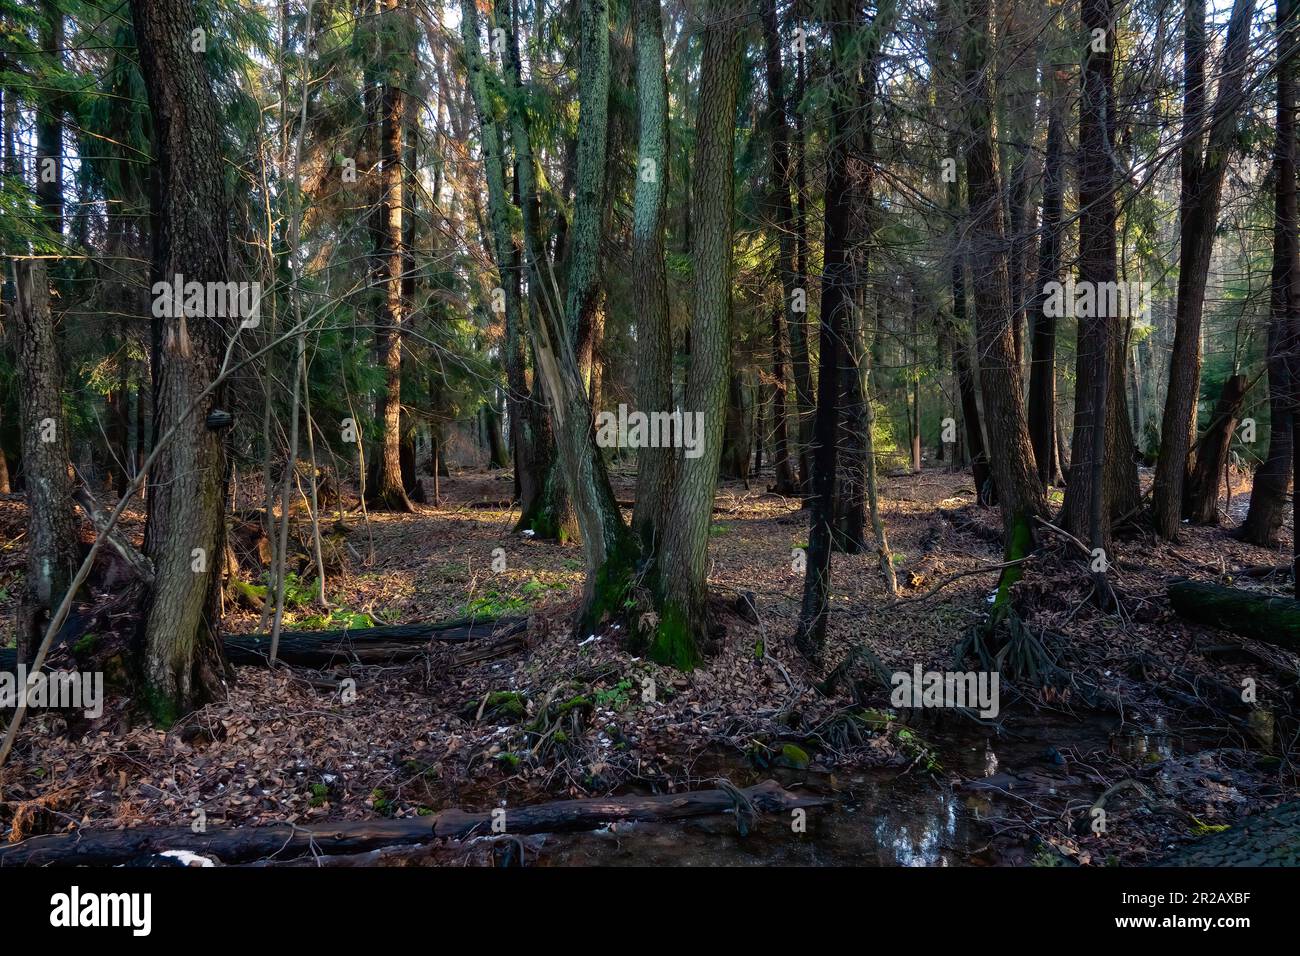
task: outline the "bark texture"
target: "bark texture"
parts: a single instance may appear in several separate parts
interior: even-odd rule
[[[1265,460],[1256,471],[1248,511],[1241,532],[1242,539],[1261,546],[1275,547],[1285,511],[1287,489],[1292,477],[1294,389],[1290,368],[1297,343],[1297,313],[1300,309],[1300,238],[1298,230],[1296,163],[1295,72],[1297,31],[1294,0],[1279,0],[1277,12],[1277,125],[1274,151],[1275,203],[1274,238],[1267,354],[1270,417],[1269,450]]]
[[[19,662],[32,662],[51,613],[63,599],[80,563],[79,539],[72,501],[73,488],[69,472],[69,440],[63,405],[61,369],[46,267],[41,260],[14,260],[16,296],[13,327],[29,529],[26,579],[18,611],[17,648]]]
[[[694,159],[692,354],[687,380],[684,412],[703,414],[702,455],[680,459],[658,566],[660,577],[660,620],[650,651],[655,660],[688,668],[697,660],[707,629],[706,612],[709,526],[720,463],[731,361],[731,296],[735,117],[743,46],[743,6],[733,0],[722,0],[702,8],[702,60]]]
[[[216,635],[220,594],[220,557],[224,551],[226,456],[221,433],[205,428],[206,414],[224,405],[225,389],[219,387],[200,403],[199,398],[218,374],[229,336],[231,318],[196,315],[162,319],[156,412],[158,436],[175,427],[174,437],[158,458],[149,480],[147,552],[156,569],[156,580],[146,615],[146,673],[154,714],[164,723],[224,692],[222,651]],[[182,274],[187,282],[225,282],[232,279],[227,234],[229,218],[223,171],[224,146],[219,131],[219,108],[201,58],[190,51],[193,7],[183,0],[132,0],[131,8],[152,115],[157,155],[155,272],[168,279]]]
[[[1184,56],[1185,81],[1180,209],[1181,235],[1174,338],[1170,361],[1169,382],[1161,429],[1161,446],[1152,494],[1152,512],[1156,533],[1169,540],[1176,535],[1183,512],[1183,492],[1196,425],[1196,410],[1201,368],[1200,338],[1206,285],[1227,161],[1234,146],[1254,1],[1234,0],[1226,41],[1220,60],[1218,91],[1206,134],[1207,92],[1205,86],[1206,47],[1205,0],[1187,0],[1185,15]]]

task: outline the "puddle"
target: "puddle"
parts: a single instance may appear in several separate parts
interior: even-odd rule
[[[1024,794],[1095,794],[1097,787],[1082,768],[1087,755],[1111,749],[1130,761],[1156,761],[1201,749],[1201,740],[1169,732],[1161,723],[1145,733],[1101,718],[1076,722],[1047,717],[1017,725],[1015,734],[994,735],[976,727],[949,735],[934,730],[926,734],[946,763],[943,771],[932,776],[891,768],[844,775],[810,772],[759,773],[739,759],[725,754],[706,755],[694,768],[701,787],[712,777],[725,776],[741,787],[773,775],[784,784],[833,797],[832,807],[808,813],[805,832],[798,832],[791,822],[768,815],[745,837],[740,836],[731,817],[666,824],[624,824],[593,833],[549,835],[530,848],[529,864],[546,866],[623,865],[708,866],[944,866],[987,865],[1000,861],[988,848],[993,829],[989,821],[1007,801],[1024,799]],[[955,777],[962,781],[955,789],[947,782]]]
[[[535,865],[554,866],[619,865],[684,866],[944,866],[968,864],[968,850],[980,836],[970,828],[971,815],[956,796],[930,787],[899,781],[894,773],[853,778],[834,808],[808,813],[806,832],[796,832],[791,823],[772,816],[764,817],[752,832],[741,838],[731,818],[713,818],[674,824],[625,824],[593,833],[551,835],[546,838]]]

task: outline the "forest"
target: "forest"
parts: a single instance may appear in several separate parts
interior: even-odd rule
[[[1300,0],[0,0],[0,867],[940,866],[991,867],[1300,866],[1300,374],[1300,233],[1296,133]]]

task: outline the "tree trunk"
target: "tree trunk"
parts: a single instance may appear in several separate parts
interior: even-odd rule
[[[72,484],[69,473],[69,439],[63,408],[62,374],[51,306],[47,272],[43,260],[15,259],[14,266],[16,293],[14,334],[29,533],[27,545],[27,576],[17,616],[17,652],[20,663],[31,663],[53,610],[59,606],[81,562],[76,518],[72,506]]]
[[[702,455],[681,459],[657,566],[660,578],[658,626],[650,648],[652,659],[686,669],[697,661],[707,629],[706,610],[709,527],[720,462],[731,361],[731,299],[735,114],[740,81],[740,63],[744,45],[742,7],[733,0],[721,0],[696,9],[702,29],[701,71],[693,166],[693,261],[694,269],[690,364],[686,387],[685,413],[703,415]]]
[[[368,506],[376,510],[407,512],[414,510],[402,481],[401,460],[402,433],[401,428],[402,328],[405,317],[403,282],[407,259],[403,221],[405,201],[405,174],[403,166],[402,134],[405,117],[405,92],[399,83],[385,83],[381,92],[380,168],[381,172],[378,239],[375,250],[376,284],[383,290],[376,327],[377,360],[385,372],[385,382],[378,401],[377,414],[381,427],[380,447],[372,459],[373,472],[367,483]],[[399,19],[405,15],[401,0],[384,0],[385,46],[390,56],[396,48]]]
[[[549,403],[559,461],[583,541],[586,576],[583,605],[576,627],[583,630],[621,608],[638,552],[634,538],[623,521],[608,478],[604,458],[596,444],[588,385],[579,357],[583,325],[590,327],[593,310],[599,306],[599,267],[603,212],[609,80],[609,10],[604,0],[583,0],[581,7],[581,54],[576,189],[569,239],[567,298],[563,313],[556,307],[558,292],[550,281],[543,299],[543,307],[531,312],[536,365]],[[529,275],[542,280],[540,251],[527,239],[524,248],[530,262]],[[522,195],[532,195],[531,169],[528,182],[520,184]],[[466,0],[464,12],[473,17],[473,4]],[[547,482],[559,480],[553,472]]]
[[[1125,321],[1125,316],[1112,314],[1106,305],[1118,300],[1101,292],[1116,282],[1116,174],[1111,157],[1114,149],[1114,100],[1113,73],[1115,36],[1112,20],[1111,0],[1084,0],[1081,10],[1083,35],[1091,37],[1102,30],[1103,50],[1090,43],[1084,57],[1080,110],[1079,183],[1079,289],[1094,290],[1091,307],[1078,316],[1078,357],[1072,456],[1073,464],[1065,494],[1064,527],[1096,549],[1110,548],[1111,511],[1106,478],[1108,452],[1114,452],[1113,421],[1109,415],[1114,337],[1123,335],[1115,327]],[[1094,596],[1102,607],[1110,607],[1111,597],[1104,558],[1093,562]]]
[[[1236,139],[1243,75],[1248,62],[1247,49],[1254,6],[1253,0],[1234,0],[1225,46],[1220,59],[1219,81],[1204,156],[1200,147],[1205,137],[1205,0],[1187,0],[1185,19],[1185,82],[1180,211],[1180,249],[1174,338],[1170,361],[1169,382],[1161,429],[1161,447],[1152,494],[1154,523],[1157,533],[1168,540],[1176,535],[1183,512],[1183,491],[1196,424],[1196,409],[1201,365],[1200,340],[1205,291],[1225,172]]]
[[[796,493],[795,477],[790,463],[787,408],[786,356],[784,338],[783,308],[775,307],[772,311],[771,329],[773,390],[772,397],[772,408],[774,455],[774,483],[770,489],[774,494],[789,495]]]
[[[893,560],[879,503],[878,482],[874,451],[873,432],[875,420],[875,411],[872,403],[870,382],[871,349],[870,338],[859,336],[861,389],[866,418],[865,427],[863,431],[866,498],[874,535],[876,540],[878,561],[889,595],[894,596],[897,592],[897,582],[893,564]],[[874,339],[874,328],[869,334]]]
[[[12,869],[24,866],[115,866],[170,850],[183,850],[216,858],[226,866],[274,858],[282,861],[302,857],[328,857],[405,844],[428,843],[436,840],[469,841],[492,833],[499,815],[494,811],[468,812],[452,807],[430,817],[413,817],[404,819],[333,822],[317,826],[286,824],[251,827],[212,827],[199,834],[186,827],[83,830],[72,833],[43,835],[9,846],[0,846],[0,866]],[[600,829],[617,823],[668,822],[713,815],[770,813],[773,820],[790,820],[793,810],[820,807],[828,801],[822,797],[797,795],[782,788],[776,781],[768,780],[740,791],[733,787],[672,794],[576,799],[512,807],[504,818],[506,830],[513,835]]]
[[[915,282],[912,284],[910,309],[911,321],[910,333],[911,347],[910,380],[909,431],[911,459],[911,467],[913,474],[919,474],[922,469],[922,455],[920,375],[920,357],[918,319],[920,304]]]
[[[847,139],[850,195],[849,234],[846,240],[847,280],[851,304],[845,312],[840,371],[840,397],[841,419],[838,441],[840,457],[836,478],[833,548],[848,553],[861,553],[866,547],[867,477],[874,464],[866,459],[872,448],[869,433],[873,417],[868,406],[862,367],[870,362],[864,325],[873,220],[872,173],[874,169],[874,119],[876,76],[875,42],[870,42],[857,85],[858,97],[852,115],[854,124],[840,133]],[[915,343],[917,301],[913,287],[912,332]],[[920,419],[909,416],[909,427],[916,429]],[[877,36],[883,21],[878,20],[871,30]],[[914,455],[920,444],[913,442]]]
[[[851,173],[851,133],[858,86],[850,66],[851,49],[858,23],[855,7],[844,0],[834,0],[831,6],[831,73],[837,80],[832,88],[827,153],[823,269],[819,337],[819,372],[816,414],[814,424],[810,533],[801,611],[795,638],[798,649],[809,659],[818,659],[824,646],[828,608],[841,392],[840,372],[851,300],[852,266],[849,256],[853,181]],[[869,166],[853,171],[869,175]]]
[[[1055,80],[1048,80],[1050,103],[1044,164],[1041,228],[1038,250],[1037,286],[1028,311],[1031,324],[1031,358],[1028,403],[1029,427],[1039,476],[1046,486],[1058,481],[1055,424],[1056,391],[1055,386],[1056,317],[1044,309],[1047,284],[1059,281],[1061,269],[1061,243],[1064,190],[1064,99]]]
[[[226,456],[221,433],[205,428],[206,413],[225,404],[225,388],[219,388],[190,411],[217,374],[227,345],[230,319],[198,316],[191,324],[183,317],[162,318],[155,435],[176,428],[173,438],[157,459],[149,483],[148,555],[155,566],[156,582],[147,608],[145,670],[151,708],[162,723],[223,694],[224,659],[215,632],[220,591],[219,556],[224,552]],[[194,9],[182,0],[132,0],[131,8],[153,120],[157,161],[156,220],[160,227],[153,270],[170,281],[226,282],[231,276],[227,231],[229,220],[218,104],[210,85],[203,58],[189,52]]]
[[[971,366],[968,334],[966,330],[966,296],[964,255],[955,247],[953,253],[951,312],[949,316],[949,337],[952,342],[954,370],[957,381],[961,412],[977,501],[980,505],[991,506],[997,503],[996,488],[984,442],[979,405],[977,396],[976,373]]]
[[[1219,491],[1227,465],[1232,440],[1240,415],[1247,389],[1247,381],[1245,375],[1234,375],[1225,380],[1210,426],[1202,438],[1193,469],[1187,483],[1188,515],[1193,523],[1201,525],[1217,525],[1219,520],[1218,505]]]
[[[43,214],[45,226],[61,245],[64,222],[63,134],[61,93],[50,85],[44,87],[45,92],[36,111],[36,197]],[[40,47],[61,65],[64,59],[65,33],[62,6],[54,0],[41,0],[42,20],[40,31]]]
[[[503,438],[501,416],[495,404],[494,394],[482,406],[482,414],[487,438],[489,455],[488,464],[491,469],[508,468],[510,464],[510,458],[505,446]]]
[[[1043,485],[1037,473],[1025,415],[1020,372],[1015,355],[1008,273],[1008,249],[1002,217],[1001,191],[992,134],[989,64],[989,0],[971,0],[968,6],[963,62],[968,100],[966,104],[967,132],[966,164],[971,225],[975,251],[972,257],[976,335],[985,418],[990,445],[996,450],[991,463],[1009,549],[1016,540],[1032,539],[1031,517],[1043,513],[1045,506]]]
[[[752,437],[749,419],[749,407],[742,377],[739,372],[733,371],[729,376],[725,412],[725,425],[722,435],[722,454],[720,464],[720,477],[727,479],[742,480],[748,487],[750,460],[749,452]]]
[[[1281,51],[1277,65],[1277,124],[1274,159],[1275,194],[1274,245],[1271,281],[1267,361],[1269,385],[1270,430],[1268,455],[1256,472],[1247,515],[1240,532],[1242,539],[1261,546],[1275,547],[1283,520],[1287,489],[1291,479],[1293,450],[1292,409],[1294,386],[1290,373],[1290,355],[1297,337],[1297,311],[1300,307],[1300,237],[1298,233],[1295,106],[1295,45],[1297,38],[1295,0],[1279,0],[1277,14],[1277,49]]]
[[[639,125],[637,177],[634,195],[632,243],[634,293],[640,309],[636,319],[638,356],[636,385],[638,406],[646,413],[672,410],[672,338],[668,307],[664,244],[664,228],[669,161],[668,148],[668,97],[660,0],[635,0],[635,46]],[[651,554],[665,531],[661,526],[676,473],[673,449],[645,447],[637,450],[636,500],[632,524],[644,550]]]
[[[527,481],[521,481],[521,516],[515,528],[530,531],[538,538],[568,541],[577,534],[576,518],[556,453],[555,434],[547,412],[546,389],[535,336],[532,345],[534,376],[531,390],[526,388],[522,343],[511,351],[508,370],[513,400],[512,418],[518,417],[520,450],[515,459],[527,458]],[[516,11],[511,2],[506,47],[506,81],[510,96],[510,129],[515,158],[515,186],[522,222],[522,252],[529,289],[527,302],[521,298],[518,268],[512,277],[502,276],[505,294],[507,333],[516,328],[521,341],[526,327],[544,309],[559,315],[560,297],[551,268],[543,268],[536,162],[531,144],[528,96],[522,85]],[[500,129],[489,101],[485,62],[480,52],[476,7],[462,3],[462,26],[470,84],[479,117],[494,242],[499,263],[517,261],[510,235],[504,188],[504,164]],[[557,246],[564,247],[563,237],[558,237]]]
[[[767,121],[772,153],[772,179],[771,202],[774,227],[778,235],[777,269],[782,287],[785,325],[789,332],[795,388],[795,413],[799,468],[799,487],[806,492],[809,486],[809,445],[813,395],[807,340],[806,308],[800,308],[800,297],[806,304],[807,290],[796,267],[798,238],[791,201],[792,175],[779,29],[775,0],[763,0],[761,15],[763,27],[768,100]],[[778,383],[779,394],[784,397],[784,381]],[[777,486],[782,485],[779,469]]]

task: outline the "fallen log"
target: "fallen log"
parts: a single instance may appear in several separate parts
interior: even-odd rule
[[[1245,819],[1229,829],[1205,837],[1172,852],[1154,865],[1162,867],[1224,867],[1239,866],[1262,867],[1300,867],[1300,801],[1293,801]]]
[[[666,822],[694,817],[716,815],[734,811],[738,804],[746,804],[761,813],[787,813],[793,810],[823,806],[828,802],[825,798],[798,795],[785,790],[773,779],[742,790],[715,789],[670,795],[619,797],[567,800],[506,810],[500,817],[507,834],[523,834],[591,830],[614,822]],[[494,813],[468,813],[458,809],[448,809],[434,816],[434,832],[437,837],[460,840],[493,833]]]
[[[462,643],[493,637],[501,639],[521,634],[527,629],[527,619],[522,616],[479,620],[462,620],[438,624],[418,624],[345,630],[281,632],[277,658],[284,663],[320,668],[340,663],[386,663],[417,658],[431,642]],[[270,634],[257,633],[241,635],[226,635],[224,641],[227,657],[233,664],[266,665],[269,656]],[[16,651],[0,647],[0,671],[14,672],[16,664]]]
[[[281,632],[277,656],[281,662],[320,668],[343,662],[382,663],[418,657],[431,642],[460,643],[491,637],[501,638],[523,632],[527,626],[527,618],[511,617],[485,620],[464,620],[438,624],[420,624],[363,628],[348,630]],[[234,664],[265,664],[269,656],[271,637],[267,632],[243,635],[227,635],[224,642],[228,659]]]
[[[1167,592],[1174,610],[1182,617],[1192,622],[1223,629],[1239,635],[1292,650],[1300,650],[1300,602],[1289,598],[1232,588],[1210,583],[1186,580],[1169,583]]]
[[[665,795],[578,799],[504,809],[504,813],[472,813],[453,808],[429,817],[298,826],[290,824],[242,828],[211,827],[204,833],[195,833],[188,827],[100,830],[84,829],[69,833],[34,837],[19,843],[0,847],[0,867],[52,865],[111,866],[143,861],[166,851],[184,850],[231,865],[272,858],[285,861],[303,856],[365,853],[385,847],[428,842],[434,839],[463,840],[483,835],[517,835],[588,830],[619,822],[664,822],[728,813],[736,810],[781,813],[826,805],[826,798],[793,794],[771,779],[743,790],[716,789]]]

